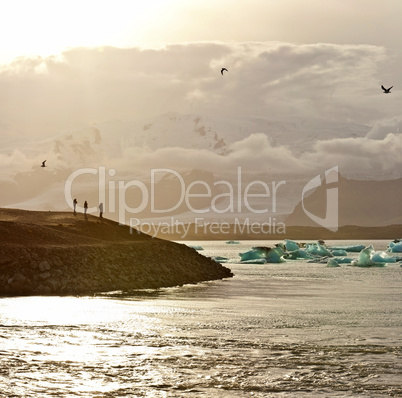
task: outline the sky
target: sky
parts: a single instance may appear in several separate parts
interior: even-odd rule
[[[0,53],[0,131],[13,135],[54,134],[62,129],[95,122],[102,118],[116,119],[174,111],[181,112],[211,112],[215,109],[228,114],[263,114],[273,112],[346,120],[359,123],[372,123],[377,119],[392,117],[399,107],[395,99],[402,84],[400,73],[402,62],[402,29],[399,19],[402,14],[402,3],[398,0],[353,0],[280,0],[211,1],[207,0],[91,1],[17,1],[0,3],[0,34],[4,39]],[[381,84],[395,87],[391,102],[378,95]],[[224,65],[231,73],[223,86],[218,72]]]
[[[402,2],[398,0],[238,0],[193,0],[35,1],[0,2],[0,33],[3,38],[0,56],[0,148],[1,180],[28,169],[47,156],[46,145],[60,135],[108,121],[150,120],[164,113],[207,115],[230,120],[238,116],[287,120],[295,117],[367,126],[368,136],[335,137],[313,143],[310,152],[298,157],[287,145],[277,146],[259,131],[231,143],[227,163],[232,170],[237,165],[255,167],[258,159],[251,159],[257,147],[267,169],[274,166],[266,159],[285,159],[284,169],[313,172],[312,164],[330,166],[341,161],[345,167],[366,169],[368,179],[371,172],[380,169],[398,171],[402,155],[402,74],[402,23]],[[182,164],[208,164],[212,170],[224,165],[220,155],[186,149],[174,150],[178,143],[172,142],[171,148],[162,148],[163,154]],[[141,148],[141,160],[151,166],[156,152]],[[381,84],[393,87],[391,94],[382,94]],[[132,156],[127,156],[126,170],[133,166]],[[222,76],[220,71],[223,66],[229,70]]]

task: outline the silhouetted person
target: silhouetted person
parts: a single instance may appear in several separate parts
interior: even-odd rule
[[[100,218],[103,218],[103,203],[100,203],[99,206]]]
[[[76,211],[77,199],[74,199],[73,201],[74,215],[76,215]]]
[[[88,204],[86,200],[84,203],[84,210],[85,217],[86,219],[87,215]]]

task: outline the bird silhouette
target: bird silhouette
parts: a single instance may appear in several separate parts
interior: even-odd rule
[[[225,68],[222,68],[221,71],[222,76],[223,74],[224,71],[228,72],[229,71]]]
[[[41,167],[46,167],[45,163],[46,161],[47,160],[43,161]]]
[[[384,90],[384,93],[388,94],[386,93],[391,93],[391,91],[390,90],[394,87],[392,86],[388,88],[389,89],[385,88],[382,84],[381,88]]]

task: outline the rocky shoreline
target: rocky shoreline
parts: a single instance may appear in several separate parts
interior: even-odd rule
[[[229,269],[200,254],[195,250],[182,244],[152,238],[143,234],[129,234],[128,230],[111,221],[101,223],[95,218],[78,222],[69,215],[64,216],[62,224],[49,219],[50,213],[38,214],[52,222],[46,222],[42,219],[39,224],[4,221],[4,208],[0,214],[0,295],[91,295],[103,292],[116,291],[130,292],[134,290],[178,286],[234,276]],[[26,241],[31,232],[33,236],[44,235],[53,237],[51,242]],[[82,243],[75,242],[77,236]],[[91,237],[86,241],[85,234]],[[19,230],[20,236],[15,237]]]

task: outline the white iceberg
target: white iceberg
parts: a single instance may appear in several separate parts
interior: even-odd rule
[[[381,267],[385,266],[385,262],[374,262],[372,259],[373,254],[375,253],[372,244],[361,251],[357,260],[352,261],[351,265],[353,266],[364,267],[371,267],[375,266],[377,267]]]
[[[326,266],[329,267],[340,267],[339,263],[334,259],[330,258],[332,259],[329,259]]]

